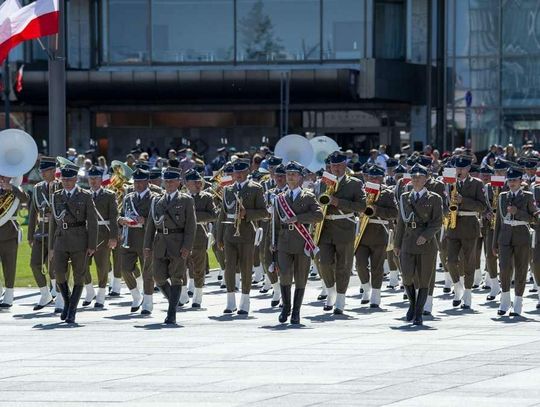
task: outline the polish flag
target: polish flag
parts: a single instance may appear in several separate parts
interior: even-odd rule
[[[500,176],[492,175],[491,178],[491,186],[494,187],[503,187],[505,184],[506,179],[505,176]]]
[[[444,168],[443,171],[443,181],[448,184],[452,184],[456,182],[457,177],[455,168]]]
[[[7,7],[0,9],[1,16],[0,17],[0,63],[3,63],[12,48],[25,41],[58,33],[59,27],[59,0],[36,0],[36,1],[22,8],[16,9],[16,2],[10,1]]]
[[[220,180],[220,187],[224,188],[225,187],[233,184],[233,180],[232,176],[222,176]]]
[[[17,72],[16,81],[16,92],[18,93],[22,92],[23,88],[23,80],[24,64],[22,64],[18,70]]]
[[[104,187],[106,187],[110,185],[111,183],[111,177],[109,173],[105,173],[102,178],[102,183],[100,184]]]
[[[366,182],[365,187],[365,192],[368,194],[378,194],[380,190],[380,185],[376,183],[368,182]]]
[[[334,175],[328,172],[324,171],[322,175],[322,177],[321,181],[328,186],[332,186],[336,184],[337,182],[337,177]]]
[[[410,173],[405,173],[402,178],[402,182],[405,186],[406,185],[411,181],[411,177]]]

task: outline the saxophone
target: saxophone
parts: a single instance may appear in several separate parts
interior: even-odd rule
[[[366,208],[360,217],[359,230],[355,237],[354,248],[355,253],[359,245],[369,222],[370,218],[374,216],[375,210],[374,205],[377,201],[380,195],[380,191],[376,193],[369,193],[366,198]]]
[[[458,194],[456,182],[450,185],[452,189],[450,196],[449,213],[445,222],[445,226],[450,229],[455,229],[457,224],[458,207],[457,198]]]
[[[492,206],[493,216],[491,220],[490,225],[491,230],[495,229],[496,218],[498,202],[500,191],[500,187],[494,187],[493,189],[493,193]]]

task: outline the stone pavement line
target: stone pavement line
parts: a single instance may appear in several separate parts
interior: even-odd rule
[[[252,291],[252,312],[248,318],[222,317],[225,299],[211,274],[203,301],[203,309],[195,311],[185,307],[178,312],[179,327],[167,328],[162,325],[166,308],[166,301],[157,293],[154,314],[148,319],[129,312],[129,295],[109,300],[104,311],[82,310],[78,313],[80,326],[71,328],[59,323],[49,306],[42,312],[33,312],[32,307],[37,297],[34,290],[16,289],[16,303],[10,311],[0,311],[0,406],[82,406],[129,405],[252,406],[378,406],[469,405],[488,406],[508,405],[531,406],[539,403],[540,395],[537,384],[540,380],[540,314],[535,308],[536,299],[528,294],[524,302],[526,321],[497,318],[495,309],[484,302],[485,292],[476,292],[473,300],[474,312],[452,310],[450,296],[441,295],[441,287],[436,288],[433,319],[426,319],[426,326],[418,330],[403,322],[405,310],[401,292],[383,290],[382,309],[375,311],[360,305],[357,277],[352,278],[344,317],[336,317],[322,312],[322,303],[317,301],[319,282],[309,281],[303,309],[303,326],[294,329],[277,323],[278,310],[270,308],[270,297]]]

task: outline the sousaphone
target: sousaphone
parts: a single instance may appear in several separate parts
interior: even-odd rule
[[[12,178],[11,184],[17,186],[21,185],[24,174],[31,170],[35,165],[38,155],[38,150],[37,145],[32,137],[27,133],[21,130],[15,129],[7,129],[0,132],[0,175]],[[0,196],[0,227],[8,222],[16,212],[20,202],[12,192],[8,191]]]
[[[313,172],[315,172],[325,168],[325,159],[332,153],[341,149],[334,140],[329,137],[325,136],[318,136],[311,139],[310,142],[313,148],[314,156],[312,162],[308,165],[308,169]]]
[[[275,155],[281,157],[285,164],[290,161],[294,161],[298,162],[304,166],[308,166],[312,162],[314,153],[313,148],[308,139],[300,135],[295,134],[291,134],[285,136],[279,140],[275,147]]]

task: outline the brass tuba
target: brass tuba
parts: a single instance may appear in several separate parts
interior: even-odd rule
[[[6,177],[12,177],[11,184],[18,187],[22,182],[22,176],[33,168],[36,162],[38,155],[38,151],[37,146],[33,138],[27,133],[21,130],[15,129],[7,129],[0,132],[0,175]],[[0,196],[0,227],[8,222],[16,212],[20,202],[11,191],[7,191]]]

